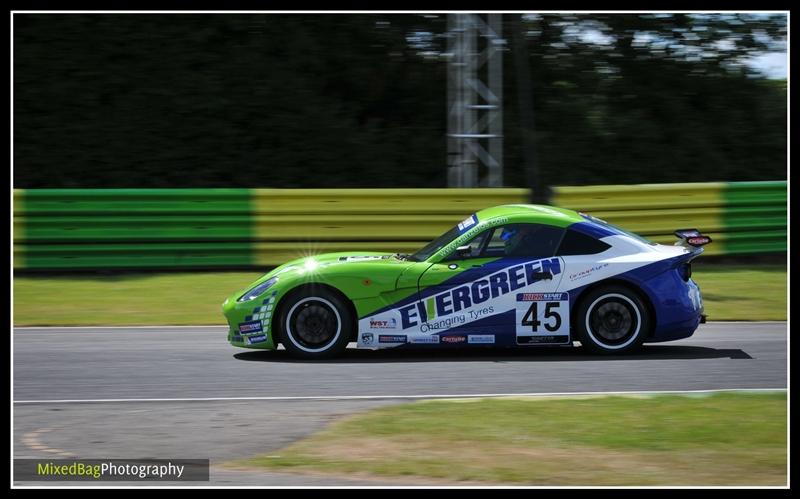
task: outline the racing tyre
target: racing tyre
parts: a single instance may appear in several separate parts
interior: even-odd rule
[[[344,352],[350,339],[353,327],[353,321],[349,309],[340,296],[326,289],[310,287],[302,289],[286,297],[286,302],[281,307],[279,318],[281,342],[292,356],[305,359],[317,359],[334,357]]]
[[[630,352],[639,348],[651,326],[651,318],[648,309],[637,294],[622,286],[606,286],[592,291],[581,300],[576,315],[576,326],[578,338],[584,348],[592,353],[603,354],[618,354]]]

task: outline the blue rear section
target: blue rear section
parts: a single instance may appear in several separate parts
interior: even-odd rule
[[[641,288],[648,296],[655,309],[656,326],[652,336],[648,341],[669,341],[688,337],[692,335],[700,323],[703,310],[698,287],[691,279],[685,282],[676,269],[672,269],[651,277],[640,284]],[[635,274],[630,278],[635,279],[636,270],[626,274]]]
[[[684,281],[678,269],[680,265],[692,259],[696,255],[688,254],[650,264],[613,277],[630,283],[644,292],[653,306],[655,315],[655,327],[652,335],[647,338],[645,342],[655,342],[670,341],[690,337],[698,327],[703,313],[703,306],[699,288],[693,280]],[[570,291],[570,303],[574,305],[588,285]]]

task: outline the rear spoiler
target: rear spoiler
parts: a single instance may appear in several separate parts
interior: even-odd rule
[[[677,245],[681,245],[694,248],[700,248],[703,246],[712,242],[711,236],[701,234],[699,230],[695,229],[681,229],[675,231],[674,235],[678,237],[679,241],[674,244]]]

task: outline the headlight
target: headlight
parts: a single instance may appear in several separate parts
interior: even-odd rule
[[[274,277],[263,282],[252,288],[240,297],[236,302],[243,302],[251,300],[256,298],[277,282],[278,278]]]

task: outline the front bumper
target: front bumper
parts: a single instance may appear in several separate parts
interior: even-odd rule
[[[236,301],[236,296],[229,297],[222,305],[223,312],[228,324],[228,333],[227,338],[230,344],[237,347],[256,349],[275,349],[276,347],[271,328],[277,297],[277,290],[261,296],[257,299],[241,303]]]

